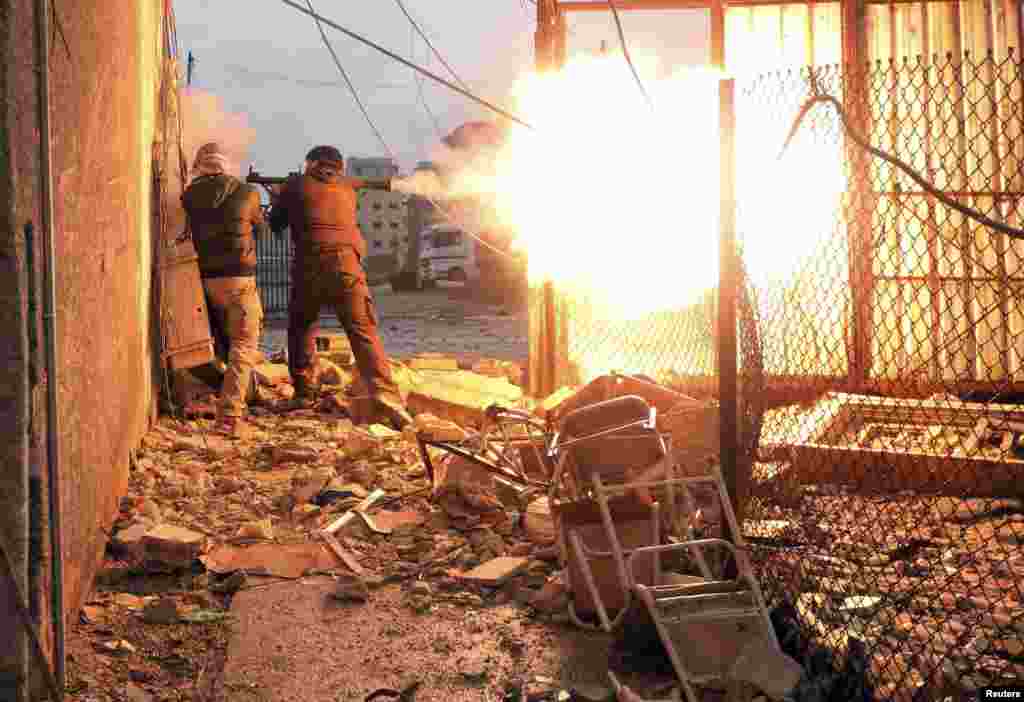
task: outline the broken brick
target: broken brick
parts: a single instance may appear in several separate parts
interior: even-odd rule
[[[171,525],[162,525],[151,530],[143,537],[144,553],[147,560],[158,562],[173,567],[190,567],[195,560],[200,556],[205,545],[206,537],[201,534],[184,528]]]
[[[497,557],[461,575],[461,579],[487,586],[496,587],[501,585],[508,580],[524,571],[530,563],[528,558],[515,557]]]

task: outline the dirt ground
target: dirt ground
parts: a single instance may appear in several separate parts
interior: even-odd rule
[[[382,341],[389,355],[400,358],[423,352],[445,353],[469,364],[481,358],[497,358],[525,364],[528,357],[528,317],[523,306],[489,304],[459,297],[459,284],[442,284],[438,288],[419,292],[395,294],[388,286],[373,287],[373,294],[379,317]],[[269,319],[263,342],[264,349],[272,353],[287,345],[287,321],[283,319]],[[322,330],[339,330],[336,318],[327,315],[327,309],[321,321]]]
[[[607,695],[608,638],[569,626],[564,608],[553,610],[537,599],[548,584],[559,579],[552,546],[532,542],[495,501],[482,524],[460,513],[456,524],[426,492],[429,486],[419,451],[409,438],[378,425],[356,427],[328,401],[316,410],[287,411],[288,386],[267,382],[264,406],[251,408],[252,436],[234,440],[212,434],[212,414],[163,418],[147,435],[133,463],[130,484],[94,592],[68,632],[67,699],[73,702],[212,702],[364,700],[371,691],[420,683],[415,700],[500,700],[511,687],[526,684],[532,691],[575,685],[597,700]],[[376,289],[385,345],[395,358],[432,350],[470,361],[482,357],[520,361],[526,357],[526,320],[521,311],[451,299],[447,290],[398,295]],[[316,532],[376,488],[395,501],[373,515],[417,514],[423,523],[381,536],[360,523],[338,533],[339,541],[370,574],[368,602],[342,602],[329,596],[351,572],[317,539]],[[203,552],[188,567],[163,565],[138,545],[164,525],[185,529],[204,542]],[[499,587],[480,587],[457,576],[502,554],[521,557],[526,568]],[[344,497],[332,503],[315,504],[317,491],[303,488],[318,479]],[[280,323],[270,323],[264,341],[268,352],[284,346],[285,332]],[[266,562],[230,565],[230,557],[261,549]],[[341,384],[351,382],[350,370],[338,373]],[[131,541],[132,532],[148,533],[139,544]]]

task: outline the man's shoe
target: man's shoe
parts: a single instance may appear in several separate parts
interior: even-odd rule
[[[393,428],[398,431],[402,431],[407,426],[413,423],[412,417],[401,404],[392,400],[381,397],[377,397],[374,402],[376,411],[386,420],[391,423]]]

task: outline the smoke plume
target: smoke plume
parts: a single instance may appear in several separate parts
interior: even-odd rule
[[[248,154],[256,136],[255,129],[249,126],[246,114],[228,112],[218,96],[189,88],[181,92],[182,138],[186,158],[190,167],[197,150],[203,145],[210,142],[218,142],[229,160],[230,166],[229,173],[236,176],[241,176],[242,164],[248,160]]]

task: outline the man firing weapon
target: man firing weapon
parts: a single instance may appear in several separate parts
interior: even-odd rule
[[[306,154],[304,173],[290,177],[283,186],[270,188],[272,203],[269,217],[271,229],[277,234],[289,227],[295,251],[289,307],[288,342],[288,362],[295,389],[295,407],[309,406],[316,395],[316,353],[315,340],[320,312],[324,305],[332,308],[348,337],[357,365],[378,412],[399,430],[411,422],[393,377],[378,331],[378,320],[362,263],[368,249],[357,222],[357,190],[363,188],[391,189],[391,179],[376,180],[344,177],[344,157],[334,146],[317,146]]]

